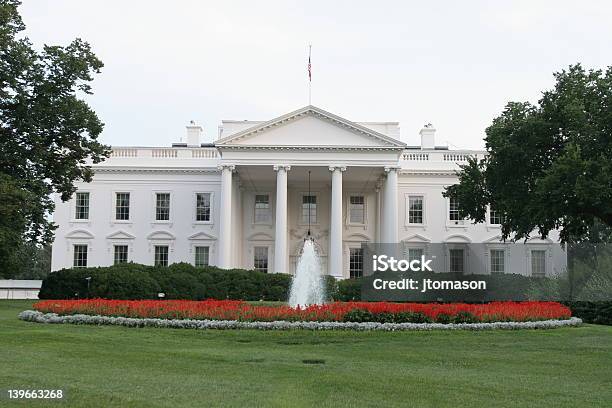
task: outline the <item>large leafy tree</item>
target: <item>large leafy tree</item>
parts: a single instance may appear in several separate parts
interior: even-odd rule
[[[54,226],[48,217],[54,208],[52,194],[58,194],[63,201],[69,199],[75,190],[74,184],[76,180],[90,181],[93,175],[89,164],[99,162],[109,155],[109,148],[96,141],[104,126],[95,113],[81,97],[91,92],[90,83],[93,73],[98,73],[103,64],[92,52],[89,45],[80,39],[75,40],[67,46],[45,46],[38,52],[27,38],[21,34],[25,27],[17,9],[20,4],[19,0],[0,0],[0,276],[11,276],[16,262],[21,262],[16,256],[23,245],[46,244],[52,241]]]
[[[552,90],[545,91],[536,106],[526,102],[509,102],[502,114],[486,129],[486,158],[479,161],[472,159],[459,172],[459,184],[447,187],[444,196],[458,198],[460,210],[466,217],[478,222],[484,222],[488,206],[503,214],[502,234],[504,239],[525,239],[535,232],[545,238],[553,229],[560,229],[562,242],[579,242],[609,230],[612,225],[612,66],[605,70],[586,70],[579,64],[554,74],[557,82]],[[598,236],[595,240],[603,240]]]

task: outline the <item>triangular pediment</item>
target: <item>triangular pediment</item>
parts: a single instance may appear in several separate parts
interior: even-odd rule
[[[204,232],[199,232],[189,236],[188,240],[216,240],[217,238]]]
[[[72,239],[93,239],[94,235],[90,232],[86,230],[82,229],[78,229],[70,232],[66,234],[65,238]]]
[[[403,149],[405,144],[393,138],[361,125],[332,114],[314,106],[309,106],[279,117],[267,122],[261,123],[217,141],[215,145],[219,148],[228,147],[240,147],[244,148],[255,147],[314,147],[318,148],[343,147],[349,147],[395,149]]]
[[[148,235],[146,239],[153,240],[173,240],[176,238],[175,237],[171,232],[167,231],[159,230],[160,231],[155,231]]]
[[[446,243],[462,243],[466,244],[471,243],[471,242],[470,238],[464,235],[459,234],[455,234],[447,237],[444,241]]]
[[[135,236],[127,232],[120,230],[111,234],[106,237],[108,239],[135,239]]]
[[[404,243],[427,243],[431,242],[431,240],[419,234],[415,234],[403,240]]]
[[[247,241],[273,241],[274,237],[268,234],[262,232],[258,232],[251,235],[246,238]]]
[[[496,236],[490,238],[484,241],[483,242],[483,243],[488,244],[503,244],[507,243],[503,241],[501,236],[500,235],[496,235]]]

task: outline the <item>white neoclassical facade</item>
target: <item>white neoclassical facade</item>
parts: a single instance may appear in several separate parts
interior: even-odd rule
[[[257,269],[268,272],[294,273],[296,261],[309,228],[318,245],[326,273],[339,278],[360,276],[364,260],[360,247],[363,242],[400,243],[419,254],[433,244],[445,245],[448,270],[468,272],[470,263],[478,260],[489,273],[554,274],[566,266],[565,256],[554,244],[557,235],[545,240],[535,239],[519,244],[500,243],[499,216],[491,211],[485,223],[475,224],[460,218],[455,204],[442,196],[444,187],[457,182],[456,171],[469,156],[483,157],[484,151],[453,150],[435,145],[435,129],[428,125],[420,131],[420,146],[408,146],[399,140],[399,124],[395,122],[353,122],[313,106],[308,106],[268,121],[222,121],[216,142],[209,144],[201,143],[202,128],[194,124],[187,126],[186,141],[167,147],[113,147],[111,158],[96,166],[93,183],[79,183],[77,192],[69,202],[58,201],[54,221],[59,225],[53,247],[52,270],[80,266],[102,266],[122,262],[164,265],[179,262],[233,268]],[[462,247],[470,243],[484,243],[481,253],[465,252]]]

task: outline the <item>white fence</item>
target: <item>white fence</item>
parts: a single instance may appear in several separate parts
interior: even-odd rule
[[[38,296],[42,282],[42,280],[0,280],[0,300],[25,299],[38,299]]]

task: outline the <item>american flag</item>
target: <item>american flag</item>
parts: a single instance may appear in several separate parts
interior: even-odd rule
[[[311,63],[311,49],[309,46],[309,50],[308,67],[308,72],[309,80],[311,83],[312,78]]]

